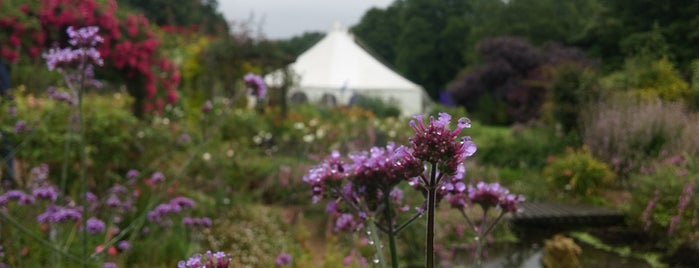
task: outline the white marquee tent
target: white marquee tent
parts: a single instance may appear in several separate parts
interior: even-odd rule
[[[383,64],[373,57],[356,43],[353,36],[345,29],[336,25],[323,39],[299,56],[296,61],[289,66],[290,71],[296,75],[295,84],[288,90],[288,96],[302,96],[309,101],[330,104],[347,105],[354,94],[380,98],[386,102],[396,104],[401,110],[401,115],[408,116],[424,113],[426,107],[431,101],[428,95],[422,87],[406,79]],[[282,71],[278,71],[265,76],[266,83],[271,86],[280,85]]]

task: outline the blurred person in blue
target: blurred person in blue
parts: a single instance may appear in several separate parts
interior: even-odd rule
[[[0,164],[0,169],[2,173],[1,181],[1,185],[7,189],[14,187],[14,174],[13,149],[13,144],[8,135],[4,135],[5,133],[0,132],[0,156],[2,160]],[[10,91],[11,87],[10,76],[10,67],[0,59],[0,103],[4,102],[8,102],[12,105],[12,99]],[[10,111],[6,110],[1,112],[6,113],[10,113]]]

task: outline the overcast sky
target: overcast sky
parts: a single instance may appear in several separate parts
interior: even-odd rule
[[[332,28],[335,21],[342,23],[346,28],[357,24],[364,13],[372,7],[384,8],[393,2],[393,0],[218,0],[220,10],[229,21],[241,22],[252,21],[254,31],[261,30],[267,38],[274,39],[287,38],[310,31],[326,32]]]

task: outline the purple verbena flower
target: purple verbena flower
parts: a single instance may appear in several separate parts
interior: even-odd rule
[[[138,170],[132,169],[127,172],[126,177],[128,179],[133,179],[137,178],[140,174],[140,172]]]
[[[130,249],[131,248],[131,244],[126,240],[123,240],[118,243],[117,244],[117,248],[121,251],[125,251]]]
[[[348,171],[345,164],[341,159],[339,151],[333,151],[331,155],[324,161],[320,164],[310,169],[308,173],[303,177],[303,181],[309,184],[311,184],[313,193],[313,203],[320,201],[325,195],[325,184],[330,183],[336,185],[338,184],[349,175]]]
[[[49,99],[53,99],[60,102],[65,102],[70,105],[73,106],[77,104],[77,102],[75,98],[68,93],[64,92],[59,92],[56,87],[50,86],[47,90],[47,94]]]
[[[503,198],[500,200],[499,205],[498,205],[503,212],[508,213],[515,213],[519,212],[519,208],[518,205],[526,200],[523,196],[519,195],[508,194]]]
[[[498,183],[486,183],[481,181],[477,183],[476,187],[469,186],[468,192],[468,196],[469,200],[473,203],[478,204],[486,210],[491,207],[495,207],[499,204],[501,199],[505,198],[505,196],[510,192]]]
[[[111,262],[106,262],[104,263],[103,264],[103,268],[116,268],[118,267],[115,263]]]
[[[11,190],[0,196],[0,206],[4,206],[6,205],[8,201],[13,200],[17,202],[18,204],[23,205],[27,205],[32,204],[36,201],[34,197],[23,192],[19,190]]]
[[[216,268],[225,268],[229,267],[231,260],[231,256],[222,252],[217,252],[212,254],[211,251],[207,251],[207,252],[209,267]]]
[[[13,128],[14,133],[18,134],[23,133],[29,131],[29,128],[24,120],[20,120],[16,122],[14,129]]]
[[[470,121],[466,118],[459,119],[457,126],[453,131],[448,129],[452,117],[446,113],[440,113],[437,120],[430,116],[430,122],[427,126],[423,121],[423,115],[414,116],[415,121],[411,120],[410,124],[417,134],[410,139],[415,157],[429,163],[436,164],[442,172],[449,174],[454,173],[458,165],[465,161],[466,157],[473,155],[476,150],[476,146],[467,136],[460,139],[457,138],[463,128],[470,128]]]
[[[284,266],[291,265],[292,261],[293,260],[291,255],[287,253],[283,252],[276,257],[275,262],[275,266],[278,267]]]
[[[252,90],[251,94],[256,97],[259,98],[263,98],[266,94],[267,89],[266,86],[264,79],[260,76],[256,75],[252,73],[247,73],[244,77],[245,84]]]
[[[82,210],[78,207],[74,208],[57,206],[52,204],[47,207],[44,213],[38,215],[36,219],[40,223],[56,223],[68,221],[79,221],[82,217]]]
[[[354,216],[351,214],[345,213],[338,216],[338,217],[335,224],[335,230],[338,231],[352,231],[356,230],[357,224],[354,219]]]
[[[94,47],[98,44],[104,41],[102,37],[98,34],[99,30],[99,26],[90,26],[77,29],[77,30],[72,27],[74,26],[69,26],[66,31],[68,35],[70,44],[77,47]]]
[[[207,251],[206,255],[196,254],[191,257],[187,260],[178,262],[178,268],[229,268],[231,260],[231,256],[222,252],[211,253],[211,251]]]
[[[88,219],[86,224],[87,228],[87,232],[90,234],[95,234],[103,232],[105,230],[106,226],[104,222],[94,217]]]
[[[50,200],[51,202],[55,202],[57,199],[59,194],[57,188],[53,186],[46,186],[42,187],[36,188],[32,190],[32,195],[37,198],[46,200]]]
[[[191,199],[186,197],[180,196],[179,197],[173,198],[170,202],[170,204],[174,206],[178,206],[181,208],[191,208],[195,206],[195,202]]]
[[[49,172],[49,167],[47,164],[43,163],[38,166],[34,167],[30,170],[30,173],[33,179],[38,182],[42,182],[46,180],[48,178]]]
[[[154,172],[151,176],[146,182],[154,185],[160,182],[162,182],[166,179],[163,173],[159,172]]]
[[[193,228],[207,228],[212,226],[212,221],[211,219],[207,217],[197,218],[188,217],[184,217],[182,220],[183,225]]]

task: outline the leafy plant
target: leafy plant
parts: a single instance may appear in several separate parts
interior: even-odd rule
[[[583,147],[583,149],[575,151],[570,149],[562,156],[556,157],[545,167],[544,172],[546,179],[552,188],[560,192],[570,193],[574,197],[590,197],[595,194],[601,189],[606,188],[614,183],[615,175],[606,163],[596,160],[587,148]]]

